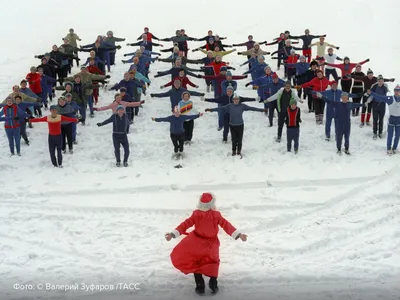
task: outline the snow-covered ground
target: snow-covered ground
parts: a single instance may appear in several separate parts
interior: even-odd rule
[[[245,113],[244,159],[229,157],[230,145],[221,144],[221,133],[216,130],[216,114],[207,114],[195,122],[193,145],[184,149],[187,154],[182,169],[174,169],[170,157],[172,150],[167,124],[152,123],[150,117],[169,115],[169,99],[147,98],[146,103],[129,135],[131,154],[129,168],[115,169],[110,126],[98,128],[95,124],[109,116],[109,112],[101,112],[84,127],[78,126],[78,144],[73,155],[64,155],[64,169],[54,169],[49,161],[46,124],[37,124],[29,132],[31,146],[22,145],[22,157],[9,157],[8,143],[4,131],[0,133],[0,299],[194,299],[192,276],[185,276],[174,269],[168,255],[178,240],[167,243],[163,237],[164,233],[175,228],[194,209],[200,192],[211,191],[217,195],[218,207],[233,224],[249,235],[248,243],[235,242],[221,232],[220,292],[217,299],[400,299],[400,156],[388,157],[385,150],[386,140],[373,141],[371,128],[359,129],[359,118],[352,119],[351,157],[337,157],[334,142],[324,142],[324,127],[315,125],[313,115],[308,115],[304,103],[299,155],[295,156],[285,152],[285,143],[275,144],[276,126],[270,129],[263,114],[252,112]],[[3,47],[0,62],[0,91],[3,99],[37,61],[32,55],[47,52],[54,43],[61,44],[61,39],[71,26],[83,40],[82,44],[91,43],[97,35],[112,29],[116,37],[126,37],[132,43],[147,25],[157,37],[171,37],[177,28],[185,28],[189,35],[202,38],[209,29],[228,38],[228,43],[241,43],[251,33],[257,41],[270,40],[288,28],[293,34],[302,34],[307,27],[315,34],[327,34],[326,40],[340,47],[339,56],[349,56],[353,62],[372,59],[363,69],[370,67],[377,74],[400,79],[396,58],[400,47],[395,33],[400,24],[397,11],[398,1],[337,1],[326,4],[322,1],[253,2],[197,1],[186,6],[159,0],[140,4],[124,1],[100,2],[44,0],[37,2],[18,2],[1,11]],[[128,66],[121,63],[122,54],[135,49],[123,45],[111,74],[111,83],[119,81]],[[130,288],[105,292],[80,290],[83,284],[102,285],[131,284]],[[71,286],[79,289],[70,292],[37,290],[45,283]],[[224,59],[236,67],[235,75],[247,70],[238,66],[244,59],[232,53]],[[256,92],[243,86],[248,80],[241,80],[238,94],[256,97]],[[159,86],[169,79],[165,77],[153,80],[149,93],[160,92]],[[151,80],[156,71],[170,68],[169,64],[156,62],[151,69]],[[111,103],[113,92],[102,92],[99,105]],[[35,291],[14,290],[14,284],[32,284]],[[201,111],[211,106],[195,98],[195,108]],[[202,80],[194,79],[203,92],[205,88]],[[191,49],[202,43],[190,42]],[[275,68],[276,62],[266,59]],[[197,52],[190,57],[202,57]]]

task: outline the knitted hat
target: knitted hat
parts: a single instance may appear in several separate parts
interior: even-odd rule
[[[86,66],[80,66],[82,67],[79,69],[83,70],[81,69],[86,69]]]
[[[137,70],[137,65],[133,64],[130,66],[130,71],[135,70]]]
[[[34,66],[33,65],[30,69],[31,72],[36,72],[37,70],[38,69]]]
[[[190,98],[190,94],[191,95],[189,91],[184,91],[181,95],[182,100],[183,99],[185,94],[188,94]]]
[[[290,53],[295,53],[296,52],[293,48],[292,50],[291,48]]]
[[[25,83],[27,83],[27,80],[23,79],[20,83],[20,84]]]
[[[349,57],[347,56],[345,56],[343,60],[343,61],[348,60],[350,61]]]
[[[400,86],[398,83],[394,89],[394,91],[400,91]]]
[[[346,92],[342,92],[341,97],[349,97],[349,94]]]
[[[226,66],[222,66],[220,69],[220,72],[227,71],[227,67]]]
[[[377,78],[377,80],[384,80],[383,76],[382,75],[378,75]]]
[[[300,60],[305,59],[307,58],[303,55],[301,55],[300,58]]]
[[[226,76],[232,76],[232,73],[229,71],[227,71]]]
[[[310,67],[313,66],[313,65],[318,67],[319,66],[318,63],[318,61],[317,63],[314,59],[310,64]]]
[[[126,92],[127,91],[126,87],[122,87],[118,90],[121,92]]]
[[[125,109],[122,105],[118,105],[116,111],[122,110],[126,110]]]
[[[272,70],[271,69],[271,67],[267,65],[267,66],[264,67],[264,71],[268,69]]]
[[[73,83],[71,82],[65,82],[64,85],[65,88],[67,85],[71,86],[72,89],[73,87]]]
[[[51,53],[46,52],[44,55],[45,57],[48,56],[49,58],[50,54]]]
[[[233,99],[240,99],[240,98],[236,93],[233,95]]]
[[[230,90],[234,91],[234,88],[232,86],[228,86],[226,89],[226,91]]]
[[[107,35],[113,35],[113,31],[109,30],[111,31],[107,31]]]
[[[294,104],[297,105],[297,101],[295,99],[291,99],[289,103],[290,105]]]
[[[200,197],[199,202],[197,206],[197,209],[203,211],[207,211],[215,208],[215,204],[216,200],[214,195],[210,193],[206,192],[207,193],[203,193]]]
[[[67,93],[66,92],[65,97],[72,97],[72,94],[71,93]]]
[[[367,74],[373,74],[373,71],[370,69],[368,69]]]
[[[277,74],[275,73],[273,73],[271,77],[273,78],[271,79],[278,79],[279,78]]]
[[[290,81],[286,81],[285,83],[285,87],[287,85],[291,86],[291,82]]]
[[[56,110],[57,108],[57,106],[55,105],[51,105],[49,109],[52,110]]]
[[[258,57],[258,59],[262,59],[265,60],[265,57],[262,55]]]

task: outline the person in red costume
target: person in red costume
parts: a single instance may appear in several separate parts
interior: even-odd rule
[[[201,294],[205,294],[205,283],[202,275],[210,277],[209,284],[212,293],[216,293],[218,290],[217,280],[220,261],[219,256],[219,248],[220,244],[218,236],[219,225],[229,235],[236,240],[240,238],[243,242],[247,240],[247,235],[241,233],[216,210],[216,198],[210,193],[203,193],[200,198],[197,208],[190,217],[183,222],[172,232],[166,234],[164,238],[168,241],[181,235],[187,235],[173,250],[170,256],[173,266],[185,274],[194,273],[196,285],[196,293]],[[194,230],[189,233],[185,231],[194,225]]]

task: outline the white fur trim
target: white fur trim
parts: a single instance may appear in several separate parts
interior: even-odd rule
[[[171,232],[175,237],[176,238],[178,238],[180,235],[179,231],[175,230]]]
[[[197,209],[203,211],[207,211],[211,209],[215,209],[216,207],[216,198],[214,194],[211,194],[213,199],[208,203],[203,203],[200,201],[201,197],[202,196],[200,196],[199,202],[197,206]]]
[[[240,233],[240,231],[239,230],[235,230],[231,235],[232,238],[234,239],[238,238],[237,237]]]

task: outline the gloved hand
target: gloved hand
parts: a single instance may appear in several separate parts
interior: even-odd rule
[[[100,127],[103,125],[101,123],[97,123],[97,126]]]
[[[251,83],[247,83],[246,82],[245,87],[248,87],[250,84]]]
[[[316,95],[318,98],[322,98],[323,96],[321,93],[317,92]]]
[[[206,111],[204,112],[210,112],[212,110],[208,108],[204,110]]]
[[[202,78],[202,75],[199,74],[195,77],[199,78]]]
[[[336,47],[336,48],[338,51],[340,47]]]
[[[109,75],[105,75],[105,78],[108,79],[112,76]]]
[[[164,88],[163,84],[161,87],[160,85],[160,89],[163,89]]]
[[[140,104],[144,104],[145,102],[145,100],[140,101]]]
[[[154,97],[154,94],[152,93],[151,92],[150,97]]]

